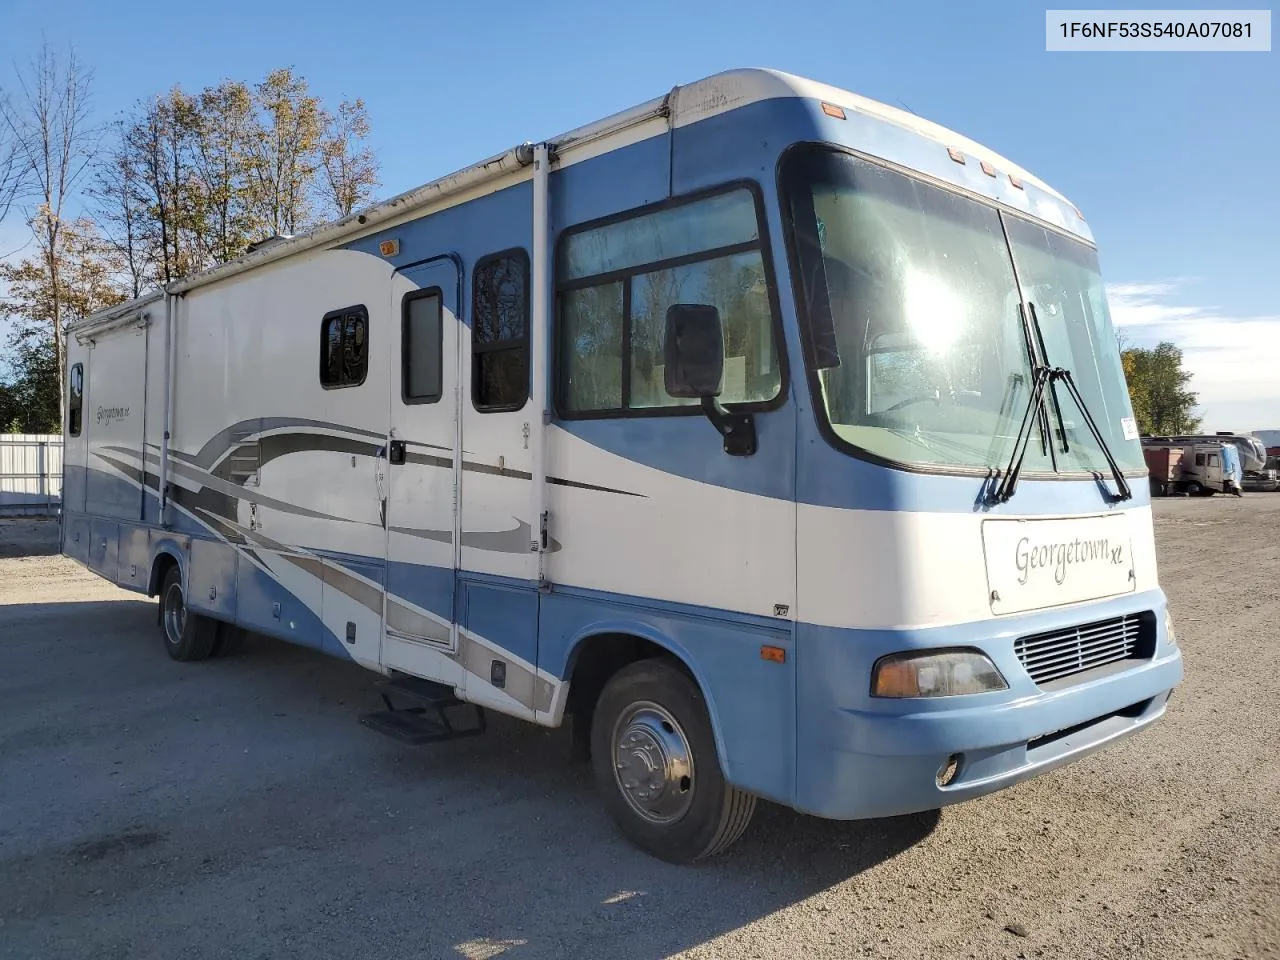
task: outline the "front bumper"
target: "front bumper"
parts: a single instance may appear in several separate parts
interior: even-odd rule
[[[1183,673],[1181,652],[1167,640],[1164,594],[1154,591],[1118,602],[1086,605],[1066,610],[996,622],[884,636],[869,643],[846,643],[842,665],[819,676],[805,668],[804,660],[831,662],[840,655],[832,638],[818,638],[813,651],[801,645],[796,795],[794,806],[805,812],[837,820],[898,815],[936,808],[990,793],[1063,765],[1136,732],[1158,719]],[[1049,692],[1035,686],[1013,653],[1012,637],[1074,623],[1081,623],[1151,609],[1157,617],[1155,657]],[[866,691],[871,661],[896,643],[899,649],[973,645],[990,655],[1010,683],[1007,691],[951,698],[896,700],[872,699]],[[938,772],[957,754],[961,758],[954,779],[944,787],[937,783]],[[851,680],[861,672],[861,687],[841,690],[841,677]]]

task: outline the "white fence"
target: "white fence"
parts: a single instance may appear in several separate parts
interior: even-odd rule
[[[0,516],[25,515],[54,515],[60,510],[63,460],[63,438],[59,435],[0,434]]]

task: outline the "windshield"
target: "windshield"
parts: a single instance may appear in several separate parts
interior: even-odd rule
[[[833,149],[814,146],[795,149],[786,160],[782,178],[796,258],[809,357],[822,409],[837,439],[877,457],[898,462],[946,467],[1005,468],[1032,389],[1031,326],[1025,322],[1018,289],[1034,305],[1048,364],[1070,368],[1087,405],[1122,470],[1145,469],[1132,415],[1094,250],[1087,245],[975,201]],[[1043,430],[1034,431],[1024,469],[1105,472],[1107,462],[1066,389],[1057,385],[1046,395],[1054,452],[1047,450]]]

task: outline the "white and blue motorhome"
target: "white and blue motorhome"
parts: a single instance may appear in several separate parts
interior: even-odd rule
[[[111,581],[158,598],[165,646],[179,660],[210,656],[231,624],[345,657],[385,676],[389,709],[367,722],[419,741],[464,731],[444,710],[465,703],[555,727],[571,717],[610,811],[633,842],[668,860],[694,860],[725,848],[744,830],[759,796],[826,818],[854,819],[932,809],[1006,787],[1138,731],[1160,717],[1183,669],[1157,576],[1148,485],[1090,231],[1070,202],[1009,160],[928,121],[832,87],[776,72],[744,69],[714,76],[551,141],[524,145],[311,233],[271,243],[237,260],[71,326],[62,549]]]

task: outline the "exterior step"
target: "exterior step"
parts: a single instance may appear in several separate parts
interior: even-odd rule
[[[460,704],[464,702],[457,698],[452,688],[436,682],[406,675],[401,675],[379,682],[378,689],[389,709],[396,709],[391,702],[391,698],[411,701],[418,705],[437,708]]]
[[[363,724],[371,729],[408,744],[417,745],[475,736],[485,731],[483,714],[475,707],[475,722],[469,726],[457,727],[444,715],[443,711],[431,712],[423,708],[381,711],[364,715],[360,719]]]
[[[378,689],[386,709],[361,716],[361,722],[372,729],[406,743],[417,745],[478,735],[486,730],[486,719],[482,708],[458,699],[451,688],[435,682],[409,676],[398,676],[378,683]],[[398,706],[406,701],[412,706]]]

